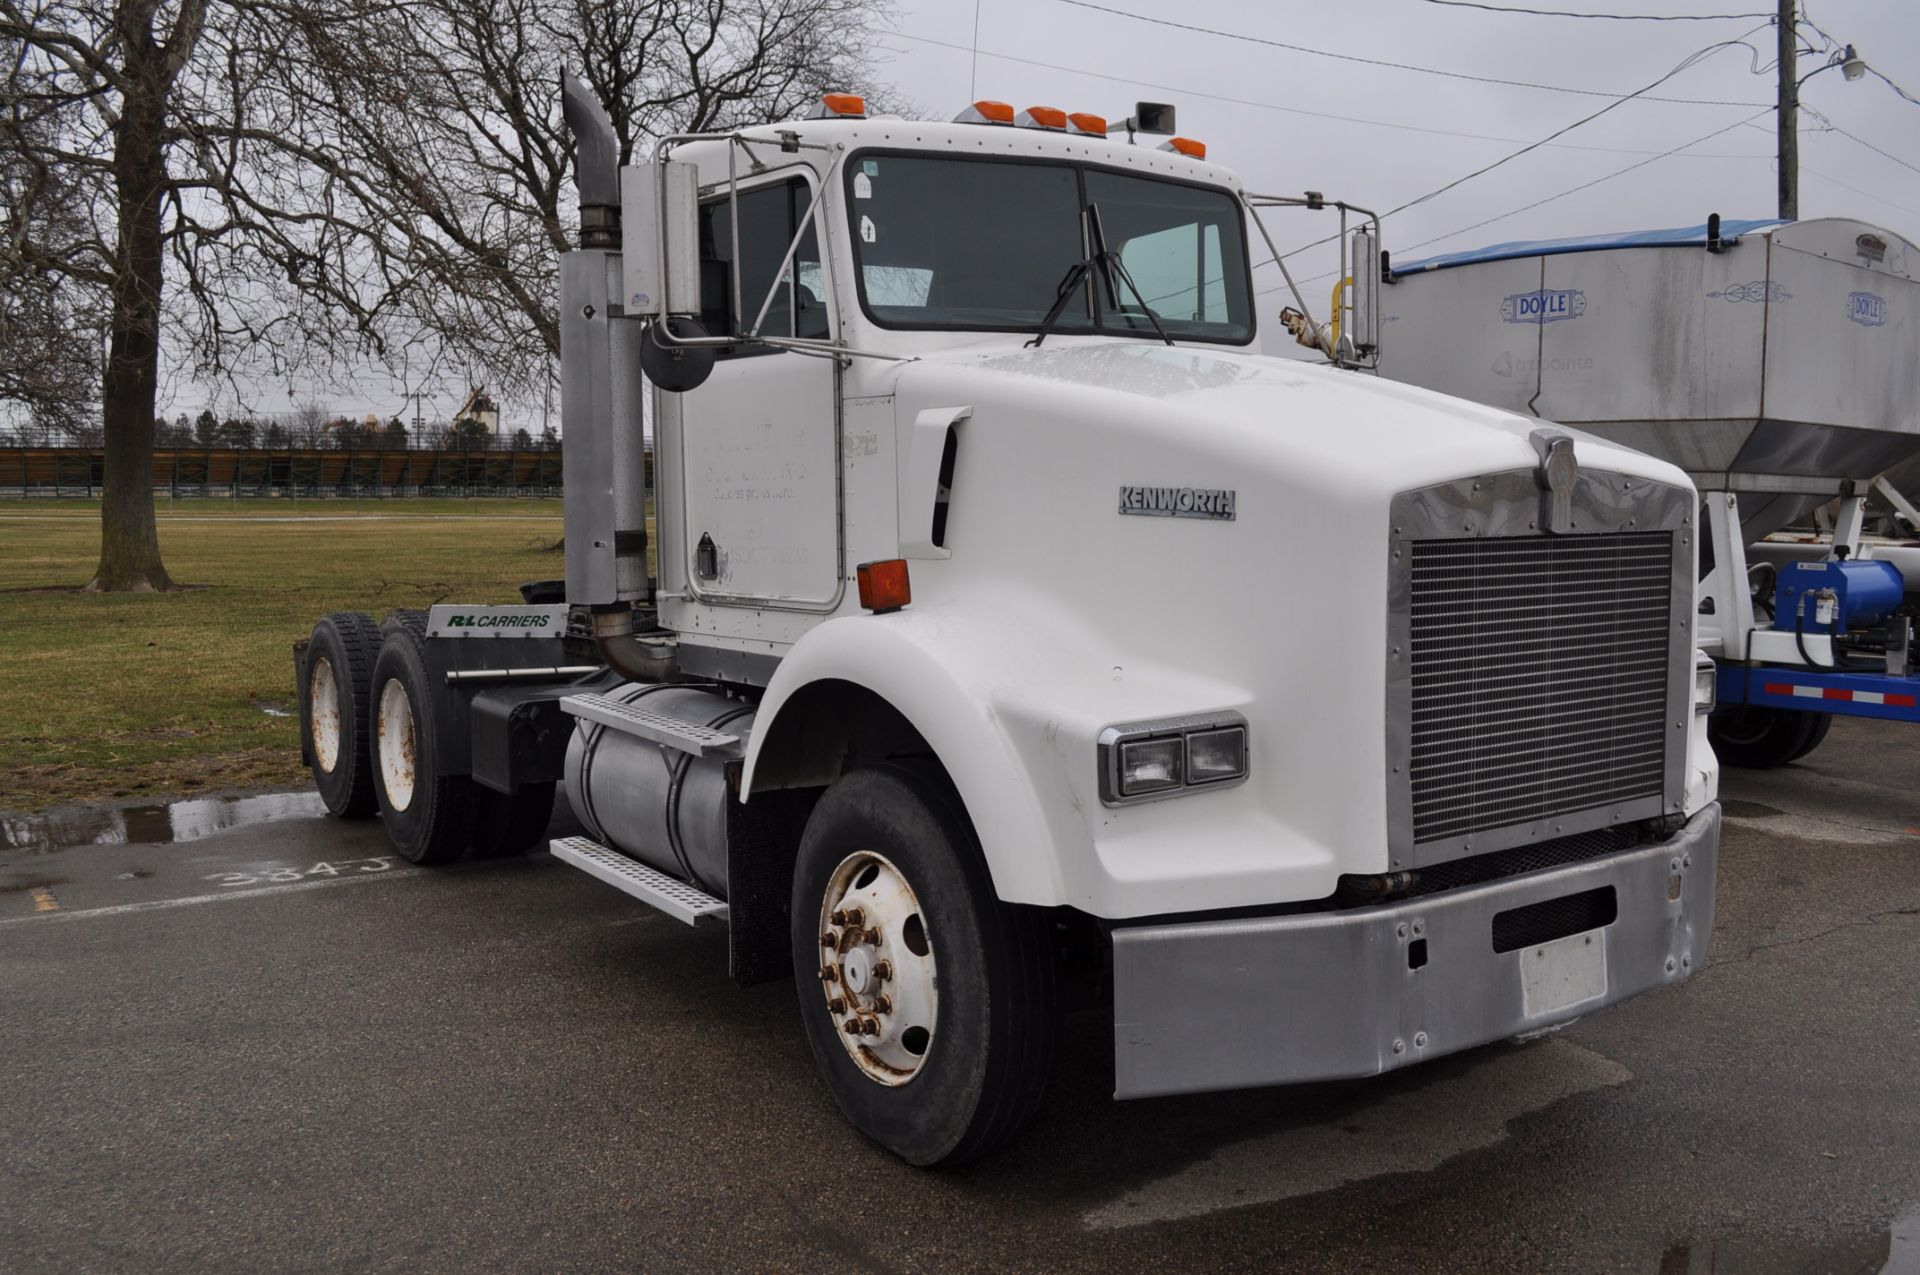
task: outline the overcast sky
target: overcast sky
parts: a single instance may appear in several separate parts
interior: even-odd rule
[[[1181,133],[1207,142],[1210,159],[1236,169],[1251,190],[1284,195],[1310,189],[1384,211],[1436,189],[1594,112],[1654,80],[1713,43],[1746,40],[1709,54],[1646,95],[1715,103],[1633,100],[1545,146],[1387,220],[1387,247],[1401,260],[1493,242],[1701,223],[1713,211],[1731,219],[1775,215],[1773,32],[1758,15],[1734,21],[1619,22],[1487,12],[1417,0],[1352,0],[1339,4],[1237,0],[1085,0],[901,0],[878,73],[923,117],[947,119],[976,97],[1123,116],[1138,98],[1176,103]],[[1834,68],[1803,87],[1800,216],[1857,216],[1920,241],[1920,110],[1873,76],[1850,82]],[[1802,8],[1825,31],[1920,98],[1920,5],[1913,0],[1826,0]],[[1776,7],[1767,0],[1488,0],[1499,5],[1627,13],[1758,14]],[[371,373],[357,383],[304,387],[341,411],[393,413],[400,395]],[[1328,233],[1327,214],[1267,213],[1283,251]],[[1332,270],[1332,257],[1309,253],[1290,261],[1300,279]],[[1452,73],[1448,76],[1342,60],[1262,41]],[[540,425],[541,403],[510,408],[505,426]],[[177,384],[168,411],[197,411],[205,396]],[[461,395],[451,385],[424,412],[445,417]],[[1272,329],[1283,295],[1261,296],[1262,330]],[[289,407],[284,389],[262,393],[261,408]],[[1604,177],[1597,184],[1523,212],[1513,211]],[[1321,311],[1328,283],[1317,281],[1306,296]],[[1256,270],[1260,289],[1280,284],[1277,270]],[[1588,91],[1581,94],[1486,81],[1514,81]],[[1726,129],[1665,159],[1654,156]],[[1821,64],[1802,57],[1802,76]]]

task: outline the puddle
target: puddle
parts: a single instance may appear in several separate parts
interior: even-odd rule
[[[40,852],[83,845],[159,845],[194,841],[231,828],[291,819],[315,817],[324,813],[324,804],[316,792],[266,794],[252,797],[188,799],[161,805],[110,807],[77,806],[57,809],[36,815],[0,816],[0,848]]]
[[[1892,1219],[1885,1231],[1813,1250],[1801,1251],[1740,1241],[1701,1243],[1684,1242],[1673,1245],[1663,1254],[1658,1268],[1659,1275],[1721,1275],[1735,1271],[1751,1275],[1794,1275],[1815,1270],[1839,1275],[1920,1275],[1920,1204]]]

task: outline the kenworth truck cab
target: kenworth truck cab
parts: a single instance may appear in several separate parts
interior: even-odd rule
[[[331,810],[382,816],[401,854],[423,863],[542,844],[558,781],[587,832],[552,840],[553,855],[685,921],[724,921],[736,980],[795,977],[801,1019],[829,1090],[858,1129],[917,1165],[977,1157],[1017,1132],[1041,1103],[1063,1012],[1110,1014],[1116,1098],[1364,1076],[1566,1022],[1696,970],[1711,932],[1719,813],[1703,719],[1712,677],[1692,633],[1698,497],[1672,464],[1541,422],[1357,373],[1376,349],[1377,222],[1354,236],[1350,286],[1323,322],[1291,307],[1284,322],[1328,364],[1259,355],[1252,240],[1275,256],[1260,209],[1344,205],[1252,196],[1196,143],[1150,131],[1172,111],[1143,109],[1124,124],[983,101],[950,123],[867,117],[859,99],[830,95],[815,118],[660,142],[650,160],[623,168],[599,104],[570,82],[565,107],[580,143],[581,243],[561,265],[566,580],[527,585],[524,605],[325,617],[297,653],[307,759]]]

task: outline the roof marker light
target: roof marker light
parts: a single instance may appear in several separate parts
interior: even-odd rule
[[[1175,152],[1196,159],[1204,160],[1207,155],[1207,145],[1203,142],[1188,138],[1175,136],[1170,138],[1157,149]]]
[[[866,118],[866,104],[863,97],[855,94],[831,92],[824,95],[810,117],[815,119],[836,118]]]
[[[1054,131],[1065,131],[1067,127],[1067,113],[1058,108],[1043,106],[1034,106],[1021,113],[1015,121],[1017,126],[1039,128]]]
[[[991,100],[982,100],[974,103],[955,116],[953,123],[978,123],[1002,125],[1012,125],[1015,121],[1015,109],[1008,103]]]
[[[1069,113],[1068,118],[1072,131],[1077,134],[1106,138],[1108,131],[1107,120],[1103,117],[1083,112]]]

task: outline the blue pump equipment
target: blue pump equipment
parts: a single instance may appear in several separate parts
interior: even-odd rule
[[[1795,563],[1780,570],[1776,588],[1774,628],[1811,634],[1846,635],[1851,629],[1870,628],[1883,624],[1901,606],[1904,596],[1904,578],[1895,566],[1885,561],[1837,559]]]

